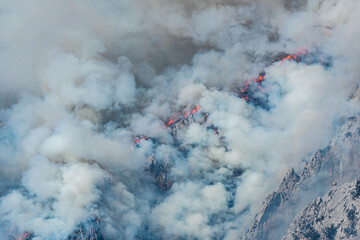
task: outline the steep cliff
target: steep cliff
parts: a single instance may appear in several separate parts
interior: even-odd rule
[[[341,239],[359,239],[360,229],[359,215],[360,205],[360,180],[353,180],[355,181],[345,183],[340,187],[334,186],[327,194],[322,197],[317,198],[301,212],[296,217],[289,227],[287,235],[282,240],[319,239],[326,239],[330,240]]]
[[[243,239],[257,239],[261,240],[272,239],[278,239],[285,235],[288,227],[298,212],[300,211],[315,198],[323,195],[330,189],[333,182],[340,184],[344,183],[358,177],[358,169],[360,169],[360,154],[359,150],[360,134],[360,116],[355,116],[347,119],[339,130],[337,135],[332,139],[327,147],[315,152],[306,163],[302,170],[297,172],[293,169],[290,169],[277,190],[269,195],[265,200],[253,223]]]

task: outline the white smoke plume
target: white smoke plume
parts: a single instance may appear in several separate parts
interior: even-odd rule
[[[0,0],[0,121],[0,239],[6,239],[28,232],[33,234],[33,239],[65,239],[80,226],[96,216],[101,219],[101,233],[105,239],[238,239],[246,230],[263,200],[276,186],[289,167],[299,167],[308,154],[327,144],[341,118],[359,112],[359,107],[348,99],[359,82],[360,47],[359,43],[360,2],[355,0],[327,1],[221,0],[146,0],[103,1],[97,0],[32,0]],[[208,113],[207,121],[219,129],[221,137],[205,124],[192,123],[173,137],[164,125],[172,115],[199,104],[201,113]],[[236,87],[244,85],[249,78],[255,78],[264,70],[267,76],[262,86],[267,95],[269,108],[263,108],[247,102],[235,93]],[[149,157],[164,163],[173,182],[171,188],[161,192],[149,170]],[[296,53],[304,50],[328,61],[328,66],[320,61],[310,64],[295,61],[271,62],[278,53]],[[135,147],[134,137],[147,136]]]

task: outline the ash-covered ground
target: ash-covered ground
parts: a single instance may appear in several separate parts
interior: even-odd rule
[[[357,229],[356,181],[360,166],[358,152],[360,51],[359,38],[360,2],[356,0],[297,0],[121,0],[52,0],[0,0],[0,240],[40,240],[179,239],[303,239],[331,239],[356,238]],[[333,196],[346,207],[342,209],[335,206]],[[326,214],[323,209],[329,207],[337,214]]]

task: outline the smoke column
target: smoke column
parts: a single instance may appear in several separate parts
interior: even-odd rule
[[[101,219],[101,233],[105,239],[239,239],[245,232],[264,199],[277,185],[289,167],[299,167],[308,154],[327,144],[342,118],[360,110],[349,98],[359,82],[360,48],[359,42],[360,2],[356,0],[329,1],[221,0],[125,0],[121,1],[99,0],[32,0],[0,0],[0,197],[0,240],[30,232],[33,239],[65,239],[82,225],[86,226],[95,218]],[[260,91],[256,92],[260,100],[266,98],[266,108],[240,98],[236,92],[237,87],[244,86],[249,79],[255,78],[263,71],[267,72]],[[206,123],[194,121],[173,134],[166,125],[170,118],[178,113],[182,116],[196,106],[200,109],[190,117],[206,116]],[[304,51],[321,60],[309,63],[293,61],[273,61],[280,53],[294,54]],[[155,162],[157,167],[161,166],[171,184],[162,189],[152,169]]]

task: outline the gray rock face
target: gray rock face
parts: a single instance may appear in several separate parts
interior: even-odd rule
[[[270,194],[265,200],[253,223],[248,231],[242,239],[253,239],[264,240],[281,239],[286,233],[288,227],[296,215],[300,211],[315,198],[323,195],[330,189],[333,182],[342,184],[359,176],[358,171],[360,168],[360,153],[359,149],[360,137],[360,116],[348,118],[339,130],[337,135],[332,139],[327,147],[314,153],[306,163],[303,169],[297,172],[293,168],[288,172],[284,178],[277,191]],[[308,240],[313,238],[304,238]]]
[[[359,220],[360,216],[360,180],[354,180],[354,181],[346,183],[340,187],[334,186],[332,190],[328,192],[325,196],[317,198],[300,213],[299,213],[291,224],[287,234],[282,240],[289,240],[312,239],[312,240],[321,239],[337,240],[344,239],[360,239],[360,224]]]

